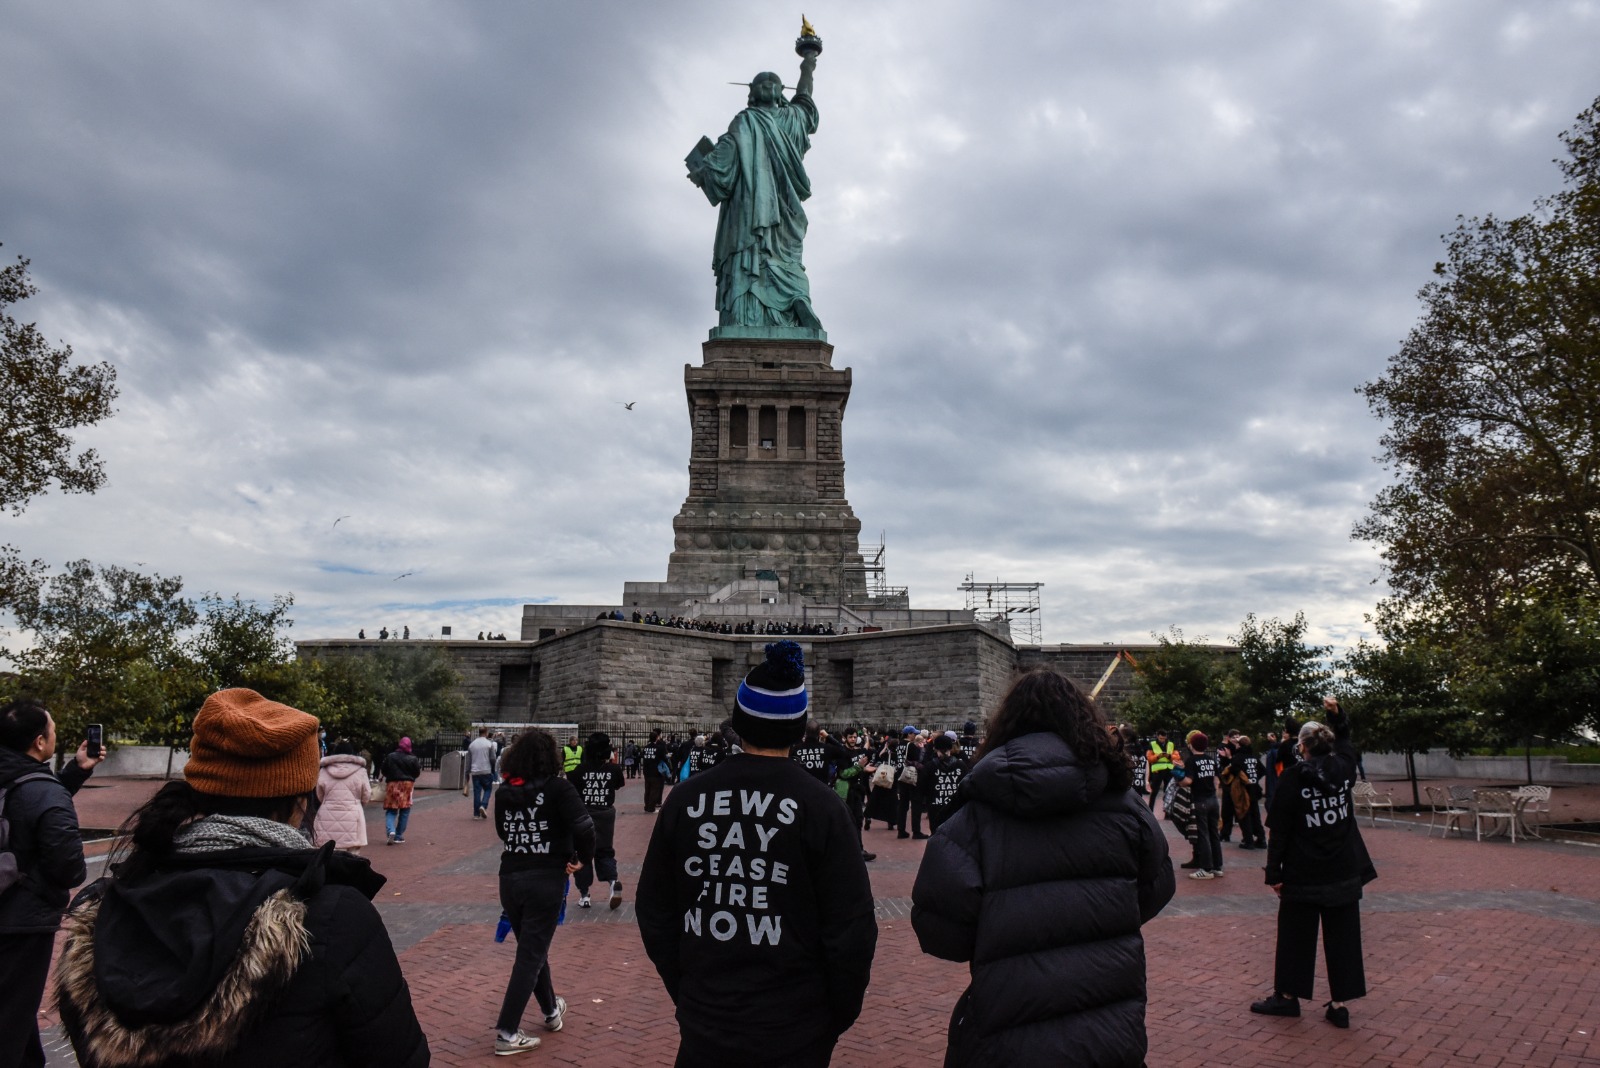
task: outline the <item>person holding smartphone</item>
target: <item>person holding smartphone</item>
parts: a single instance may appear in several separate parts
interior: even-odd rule
[[[0,707],[0,789],[5,795],[4,817],[9,825],[8,851],[16,858],[19,880],[0,892],[0,1064],[31,1066],[46,1064],[37,1024],[37,1013],[45,987],[56,932],[69,900],[70,890],[85,879],[86,867],[73,797],[105,755],[101,744],[92,753],[86,740],[57,776],[48,766],[57,749],[56,726],[48,710],[40,702],[18,698]]]

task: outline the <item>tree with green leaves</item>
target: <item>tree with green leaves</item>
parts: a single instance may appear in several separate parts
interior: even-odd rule
[[[182,580],[110,565],[98,567],[79,559],[21,597],[12,607],[17,626],[32,635],[32,645],[18,650],[0,650],[0,654],[16,663],[29,689],[47,702],[67,737],[79,736],[86,722],[101,722],[110,727],[140,731],[140,723],[168,721],[193,700],[204,685],[182,650],[184,633],[199,620],[193,604],[182,594]]]
[[[98,423],[109,416],[117,393],[114,369],[107,363],[73,364],[70,345],[51,346],[35,324],[18,322],[7,309],[38,292],[27,274],[28,260],[20,258],[13,264],[0,268],[0,509],[21,515],[29,501],[55,485],[65,492],[94,492],[104,481],[103,465],[93,449],[76,451],[71,431]],[[38,587],[42,563],[25,561],[14,546],[0,546],[0,608],[8,607],[19,597]]]
[[[460,677],[442,648],[416,644],[374,649],[364,655],[320,657],[298,662],[295,674],[286,680],[298,689],[296,706],[318,717],[331,737],[346,737],[362,748],[391,750],[400,736],[425,737],[441,732],[459,732],[468,727],[468,714],[459,690]],[[269,688],[260,692],[274,697]]]
[[[1122,714],[1142,734],[1150,735],[1163,728],[1180,740],[1184,729],[1216,730],[1227,718],[1226,697],[1231,666],[1228,653],[1204,642],[1188,642],[1180,628],[1173,626],[1167,634],[1152,634],[1158,648],[1139,657],[1135,673],[1136,683],[1134,692],[1122,707]]]
[[[1477,739],[1476,717],[1464,703],[1460,661],[1454,649],[1424,620],[1395,611],[1392,605],[1377,620],[1380,642],[1361,641],[1337,665],[1344,674],[1340,696],[1364,747],[1404,754],[1415,807],[1421,807],[1415,756],[1439,748],[1459,757]]]
[[[1600,728],[1600,600],[1587,597],[1526,596],[1499,608],[1492,640],[1472,642],[1465,682],[1474,703],[1485,712],[1488,727],[1499,745],[1523,747],[1527,780],[1532,783],[1531,750],[1537,737],[1555,740],[1566,738],[1582,727]]]
[[[389,747],[400,736],[462,730],[468,723],[456,673],[442,649],[408,646],[375,650],[374,655],[343,659],[297,661],[286,633],[293,596],[277,595],[267,604],[207,592],[194,601],[183,595],[182,579],[78,560],[27,592],[14,608],[17,624],[32,640],[24,648],[0,651],[19,668],[8,689],[26,690],[47,701],[67,737],[79,736],[86,722],[102,722],[113,735],[139,743],[183,748],[191,736],[193,719],[207,695],[219,689],[242,685],[318,717],[331,735],[347,737],[367,747]]]
[[[229,599],[214,593],[201,594],[197,607],[199,618],[197,627],[185,642],[185,649],[205,678],[210,690],[250,685],[250,680],[258,675],[263,667],[283,664],[293,660],[294,649],[285,632],[294,624],[288,613],[295,601],[291,594],[275,595],[269,606],[246,600],[236,593]]]
[[[1507,220],[1491,216],[1459,220],[1433,281],[1420,290],[1425,312],[1379,379],[1360,387],[1375,415],[1386,422],[1382,459],[1397,479],[1379,494],[1355,534],[1381,544],[1388,578],[1396,596],[1408,606],[1428,602],[1469,622],[1489,619],[1510,599],[1533,587],[1557,596],[1600,594],[1600,233],[1600,105],[1598,99],[1562,137],[1568,156],[1559,162],[1566,188],[1537,202],[1533,213]]]
[[[1291,715],[1303,719],[1319,706],[1332,674],[1324,662],[1330,651],[1329,647],[1310,645],[1304,640],[1309,626],[1303,614],[1298,612],[1289,623],[1273,618],[1260,621],[1252,612],[1242,622],[1238,633],[1229,637],[1239,652],[1226,697],[1231,719],[1225,726],[1259,735],[1281,723]]]

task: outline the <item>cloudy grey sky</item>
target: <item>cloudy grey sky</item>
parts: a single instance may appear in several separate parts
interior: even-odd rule
[[[358,627],[516,631],[524,601],[614,602],[624,580],[664,580],[673,517],[687,490],[688,421],[681,376],[714,320],[710,248],[716,213],[683,175],[682,157],[702,134],[717,135],[744,101],[735,81],[772,68],[793,79],[799,11],[746,3],[151,3],[14,3],[0,35],[0,256],[28,255],[41,295],[17,309],[83,358],[113,361],[123,390],[115,419],[81,437],[105,456],[109,485],[94,497],[47,496],[0,524],[0,538],[57,563],[79,557],[182,575],[190,591],[296,596],[294,637],[353,635]],[[1376,550],[1348,537],[1381,482],[1374,423],[1353,388],[1378,374],[1417,315],[1416,297],[1457,214],[1520,214],[1558,185],[1556,136],[1599,92],[1600,3],[1425,2],[805,3],[827,47],[818,65],[806,259],[817,310],[856,384],[845,422],[847,490],[868,542],[887,536],[889,575],[921,607],[961,607],[963,575],[1043,583],[1045,641],[1137,641],[1171,625],[1222,641],[1245,615],[1307,615],[1319,640],[1350,642],[1382,591]]]

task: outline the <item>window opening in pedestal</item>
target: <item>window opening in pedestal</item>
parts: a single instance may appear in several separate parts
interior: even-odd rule
[[[729,443],[731,447],[744,448],[748,446],[749,437],[748,422],[748,408],[743,405],[735,405],[730,408],[729,427]]]
[[[801,406],[792,406],[788,409],[787,428],[787,446],[791,449],[804,449],[806,445],[806,432],[807,416],[806,409]]]
[[[839,701],[848,701],[854,699],[854,663],[852,659],[830,660],[834,678],[835,688]]]
[[[764,405],[759,408],[758,417],[758,436],[761,448],[768,449],[776,449],[777,429],[776,405]]]

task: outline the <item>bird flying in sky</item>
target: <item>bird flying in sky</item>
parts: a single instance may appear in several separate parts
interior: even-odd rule
[[[331,529],[336,529],[337,525],[345,518],[350,518],[349,514],[337,518],[333,523]]]
[[[397,581],[416,573],[413,571],[408,571],[397,576],[393,581]]]

